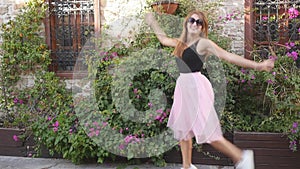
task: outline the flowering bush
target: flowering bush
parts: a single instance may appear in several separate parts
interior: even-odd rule
[[[299,74],[300,60],[299,56],[300,50],[300,43],[299,38],[292,41],[291,40],[283,45],[269,41],[269,46],[268,46],[262,50],[257,50],[253,52],[254,60],[259,61],[268,57],[276,60],[275,67],[271,73],[253,71],[253,70],[240,69],[230,65],[225,64],[228,70],[227,81],[228,97],[226,110],[222,117],[223,127],[230,131],[234,130],[249,131],[278,132],[286,133],[290,141],[290,146],[291,150],[295,151],[300,140],[300,136],[298,127],[300,107],[300,94],[299,87],[300,81]],[[299,20],[299,14],[298,10],[294,8],[290,8],[287,13],[289,22],[296,24]],[[274,16],[268,17],[264,16],[262,20],[265,24],[277,21]],[[296,34],[300,35],[300,28],[298,28]],[[268,51],[266,55],[262,55],[262,51]],[[259,45],[257,49],[262,49]]]
[[[94,83],[96,103],[86,101],[81,97],[72,100],[72,95],[54,74],[49,72],[39,72],[36,77],[35,85],[25,90],[11,93],[8,98],[10,104],[5,107],[14,112],[10,125],[32,129],[37,144],[36,151],[45,146],[52,154],[57,153],[77,164],[87,159],[96,159],[101,163],[104,159],[115,156],[106,150],[108,146],[112,152],[117,152],[121,155],[127,155],[128,159],[134,158],[135,155],[153,155],[152,159],[159,165],[164,165],[161,154],[167,149],[172,139],[161,136],[164,141],[160,144],[150,143],[146,149],[139,149],[139,145],[146,139],[163,133],[167,130],[166,125],[172,102],[172,96],[175,85],[175,79],[178,74],[174,59],[170,54],[170,49],[161,47],[154,35],[147,32],[140,32],[130,47],[118,46],[95,53],[87,61],[89,68],[89,76],[94,75],[96,78]],[[276,60],[275,69],[270,73],[243,69],[223,62],[226,71],[227,89],[226,107],[221,117],[222,126],[226,130],[286,132],[291,142],[290,148],[295,151],[300,137],[299,124],[299,104],[300,97],[299,88],[300,81],[298,65],[299,65],[299,41],[291,41],[282,46],[271,47],[276,51],[270,57]],[[166,18],[159,18],[167,32],[173,36],[179,36],[174,28],[180,19],[170,16]],[[209,37],[226,49],[229,41],[217,35],[213,30]],[[289,18],[295,20],[299,17],[297,9],[289,9]],[[239,11],[225,17],[224,21],[229,21],[238,17]],[[259,61],[265,58],[254,52],[254,60]],[[13,140],[17,141],[21,136],[13,136]],[[98,142],[106,143],[104,148]],[[98,111],[89,111],[96,107]],[[264,18],[265,21],[275,18]],[[150,38],[145,40],[145,35]]]
[[[300,142],[299,140],[300,136],[299,137],[300,133],[299,135],[300,130],[299,132],[300,127],[299,126],[299,122],[294,122],[292,125],[291,130],[290,128],[289,135],[290,143],[289,148],[293,151],[297,151],[297,145],[300,144],[299,142]]]
[[[41,21],[45,16],[45,12],[47,7],[42,0],[33,0],[28,2],[26,6],[22,8],[21,12],[12,20],[1,25],[1,36],[2,42],[0,48],[1,57],[0,64],[0,75],[1,79],[0,84],[1,90],[0,94],[1,98],[0,105],[1,112],[4,114],[0,121],[0,126],[10,127],[25,128],[29,125],[32,114],[22,113],[23,109],[28,109],[25,104],[28,98],[25,90],[23,91],[18,88],[19,87],[17,83],[21,78],[21,76],[32,74],[35,72],[45,71],[48,67],[51,61],[48,50],[44,41],[45,39],[38,34],[41,30]]]

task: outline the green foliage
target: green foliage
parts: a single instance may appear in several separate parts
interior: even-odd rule
[[[3,37],[4,41],[1,47],[4,59],[1,63],[2,88],[1,109],[7,112],[5,126],[23,128],[33,133],[37,144],[36,149],[39,153],[42,147],[46,147],[52,155],[57,153],[77,164],[90,159],[95,159],[100,163],[109,158],[114,159],[115,155],[109,152],[98,143],[103,143],[112,150],[118,152],[122,155],[126,154],[128,159],[133,159],[135,155],[150,154],[153,163],[159,166],[164,166],[163,153],[168,146],[167,142],[172,142],[171,138],[159,138],[164,140],[161,144],[151,143],[144,149],[139,148],[140,140],[158,135],[167,130],[166,126],[173,99],[173,92],[178,72],[171,48],[163,47],[153,33],[146,27],[142,27],[129,47],[117,42],[110,48],[101,48],[91,53],[86,60],[88,67],[89,74],[88,78],[95,76],[93,83],[95,91],[96,103],[87,101],[80,97],[74,99],[64,83],[53,73],[45,71],[50,61],[49,52],[38,34],[39,22],[44,16],[44,7],[40,0],[31,0],[29,4],[16,19],[2,26],[4,32]],[[291,57],[286,56],[288,51],[284,49],[276,49],[278,59],[275,66],[274,73],[261,72],[241,69],[239,67],[212,59],[206,63],[206,71],[222,69],[221,66],[225,69],[227,95],[225,111],[221,115],[222,126],[225,130],[286,132],[291,140],[299,140],[299,95],[299,71]],[[171,37],[176,37],[180,36],[182,18],[195,3],[180,0],[181,6],[176,15],[155,15],[164,31]],[[21,75],[27,73],[34,70],[35,85],[22,89],[16,88],[15,84]],[[230,40],[219,35],[212,25],[209,35],[209,38],[225,49],[229,48]],[[225,83],[217,70],[210,72],[204,72],[213,83],[220,84]],[[208,11],[212,11],[218,4],[203,4]],[[216,90],[215,93],[217,97],[222,91]],[[262,58],[256,56],[255,61],[260,61]],[[92,109],[96,107],[96,112]]]
[[[5,114],[6,124],[10,123],[16,127],[24,127],[27,119],[30,119],[30,114],[23,114],[16,110],[20,109],[24,109],[22,103],[14,110],[19,98],[15,95],[22,93],[19,97],[25,97],[23,93],[16,88],[16,84],[20,79],[21,75],[26,75],[34,73],[34,72],[43,71],[47,69],[50,62],[49,51],[46,46],[44,38],[40,37],[42,19],[45,17],[46,6],[42,0],[33,0],[28,2],[26,6],[22,8],[19,14],[12,20],[0,26],[3,33],[1,35],[3,41],[1,45],[1,56],[2,54],[0,72],[1,79],[0,83],[1,87],[1,111]],[[19,120],[24,121],[19,123]]]
[[[34,0],[28,2],[26,6],[22,8],[21,13],[17,15],[14,19],[6,23],[1,26],[1,31],[3,32],[1,35],[3,41],[1,45],[2,60],[1,67],[3,77],[6,77],[6,80],[12,83],[19,79],[18,76],[27,72],[32,71],[36,71],[41,69],[45,70],[50,62],[49,56],[49,52],[47,49],[44,38],[38,34],[42,31],[41,28],[42,21],[44,18],[47,7],[43,1],[39,0]]]
[[[163,146],[155,144],[144,147],[147,149],[137,149],[140,140],[158,135],[166,129],[166,117],[169,112],[171,104],[171,94],[174,88],[174,80],[165,72],[168,65],[172,58],[166,52],[162,58],[163,54],[159,54],[157,50],[152,48],[146,48],[136,52],[132,52],[129,57],[103,60],[99,63],[97,77],[95,83],[97,103],[100,110],[99,114],[95,114],[89,118],[85,118],[86,121],[96,119],[100,119],[97,121],[92,121],[100,124],[105,123],[108,127],[102,128],[100,133],[101,137],[101,142],[105,142],[113,151],[128,155],[128,159],[132,159],[134,155],[153,154],[153,162],[157,162],[157,164],[163,164],[157,155],[161,153]],[[162,95],[157,95],[154,91],[160,90]],[[166,95],[165,104],[162,103],[163,95]],[[140,65],[139,69],[135,65]],[[117,132],[112,134],[112,130]],[[138,141],[135,144],[134,140]]]
[[[224,121],[223,125],[230,131],[234,130],[245,131],[283,132],[288,132],[292,123],[292,122],[300,120],[298,115],[300,111],[299,102],[300,98],[299,87],[300,78],[299,77],[299,70],[297,68],[293,59],[285,55],[278,53],[278,58],[275,63],[275,67],[271,73],[265,72],[261,72],[250,70],[241,69],[231,65],[226,65],[228,73],[227,78],[227,86],[228,94],[227,109],[223,115]],[[257,62],[263,58],[256,58]]]

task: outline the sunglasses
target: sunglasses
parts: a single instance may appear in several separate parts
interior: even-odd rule
[[[188,19],[188,22],[192,23],[190,24],[194,24],[195,21],[197,26],[198,26],[202,25],[200,26],[203,26],[203,21],[200,19],[197,20],[191,17],[191,18]]]

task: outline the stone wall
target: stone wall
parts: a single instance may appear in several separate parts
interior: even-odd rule
[[[146,0],[118,0],[117,2],[114,0],[100,0],[101,7],[100,8],[102,16],[101,21],[102,26],[109,26],[109,30],[107,32],[111,37],[111,39],[121,40],[124,38],[132,37],[134,32],[137,31],[139,25],[141,21],[141,11],[144,7],[146,3]],[[224,28],[220,33],[233,39],[231,50],[238,54],[243,54],[244,50],[244,19],[242,15],[240,15],[238,20],[232,20],[220,25]],[[24,5],[27,0],[0,0],[0,24],[5,23],[14,17],[18,13],[20,8]],[[219,8],[218,12],[219,16],[226,16],[231,14],[236,11],[244,12],[244,1],[225,0],[222,4],[223,6]],[[209,1],[219,1],[217,0],[206,0]],[[1,38],[0,41],[1,44]]]
[[[109,26],[108,34],[111,35],[111,39],[116,39],[121,40],[124,38],[130,38],[134,35],[132,34],[137,31],[141,20],[140,13],[145,5],[145,0],[119,0],[117,4],[115,0],[101,0],[101,8],[103,16],[101,17],[103,18],[102,25]],[[232,42],[231,51],[237,54],[242,55],[244,54],[244,18],[243,14],[244,8],[244,1],[226,0],[221,3],[221,7],[216,11],[217,15],[224,17],[234,15],[236,19],[228,20],[224,23],[219,24],[218,26],[223,27],[223,31],[220,32],[222,35],[230,37],[233,41]],[[193,0],[197,3],[196,1],[199,1],[199,3],[205,3],[205,1],[212,2],[216,2],[220,0]]]
[[[242,55],[244,54],[244,24],[245,24],[243,11],[244,13],[244,1],[228,0],[223,0],[225,1],[220,4],[222,5],[217,12],[221,19],[222,19],[223,23],[217,24],[224,29],[220,33],[225,36],[230,37],[231,40],[232,38],[231,52],[233,52],[237,54]],[[219,1],[217,0],[209,0],[212,1]]]
[[[27,0],[0,0],[0,25],[4,24],[2,23],[7,23],[7,22],[15,17],[18,13],[20,8],[24,5]],[[1,38],[0,41],[1,43]],[[1,31],[0,33],[1,35]]]

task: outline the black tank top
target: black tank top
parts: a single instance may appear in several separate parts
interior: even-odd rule
[[[177,57],[176,58],[176,62],[180,73],[186,73],[197,72],[201,72],[201,71],[203,67],[203,61],[204,57],[203,55],[199,55],[197,51],[196,52],[196,47],[198,43],[198,41],[192,45],[184,50],[181,58]]]

